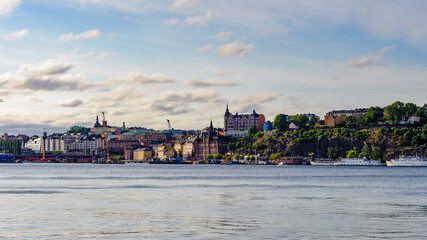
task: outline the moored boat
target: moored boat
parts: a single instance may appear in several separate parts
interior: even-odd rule
[[[370,160],[365,157],[363,158],[341,158],[333,165],[342,166],[383,166],[384,164],[379,160]]]
[[[421,158],[417,156],[413,157],[406,157],[402,156],[397,159],[392,159],[388,161],[386,161],[387,166],[397,166],[416,167],[427,167],[427,159],[425,158]]]
[[[334,165],[337,161],[330,158],[316,158],[318,159],[314,159],[310,161],[310,163],[311,165],[326,166]]]

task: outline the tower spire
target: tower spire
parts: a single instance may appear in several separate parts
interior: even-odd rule
[[[213,124],[212,119],[211,117],[210,126],[210,130],[213,131]]]

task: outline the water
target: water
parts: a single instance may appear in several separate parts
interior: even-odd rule
[[[0,164],[0,239],[427,239],[427,168],[348,167],[296,166],[237,166],[207,165],[158,165],[136,164],[114,165],[70,164]]]

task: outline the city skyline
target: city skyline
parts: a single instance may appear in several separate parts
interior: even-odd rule
[[[313,113],[321,116],[334,109],[352,109],[362,107],[379,106],[383,107],[396,101],[413,102],[422,107],[426,100],[427,32],[422,24],[426,21],[427,2],[421,1],[297,1],[225,1],[181,0],[159,1],[45,0],[2,0],[0,4],[0,97],[0,131],[12,133],[40,133],[45,128],[51,132],[64,131],[73,125],[92,126],[97,115],[104,111],[110,125],[120,126],[124,120],[127,126],[139,126],[157,129],[166,129],[169,118],[174,129],[201,129],[207,126],[212,117],[215,126],[222,126],[227,101],[232,113],[251,113],[253,109],[265,115],[267,120],[273,120],[277,114]]]

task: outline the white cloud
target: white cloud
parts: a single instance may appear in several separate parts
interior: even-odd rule
[[[89,30],[87,31],[76,35],[73,33],[62,34],[59,38],[60,40],[65,41],[75,40],[82,39],[93,39],[99,37],[101,34],[100,30],[96,29],[92,30]]]
[[[100,54],[94,59],[99,60],[100,60],[107,57],[112,56],[116,56],[119,54],[116,52],[104,52]]]
[[[29,32],[29,30],[27,29],[22,29],[22,30],[15,32],[12,33],[8,35],[4,36],[5,41],[6,40],[10,40],[9,41],[21,39],[25,37]]]
[[[149,75],[140,73],[132,73],[124,77],[115,77],[107,79],[107,83],[110,84],[121,84],[125,83],[130,84],[153,84],[166,83],[170,83],[174,82],[174,77],[169,76],[162,74],[157,74],[159,73]]]
[[[12,73],[8,72],[0,76],[0,80],[5,86],[5,88],[15,90],[16,92],[28,90],[36,91],[41,90],[50,91],[54,91],[58,90],[63,91],[69,91],[84,90],[90,85],[83,81],[83,78],[78,74],[69,74],[68,72],[75,67],[75,64],[69,63],[63,63],[53,59],[48,59],[48,60],[41,62],[36,66],[34,66],[27,64],[21,66],[16,72]]]
[[[382,49],[381,49],[379,53],[377,55],[371,56],[363,56],[358,58],[350,59],[346,62],[346,67],[351,68],[364,68],[378,66],[384,66],[384,63],[382,62],[382,58],[385,53],[390,50],[394,48],[392,47],[386,47]]]
[[[176,8],[191,7],[200,0],[176,0],[172,7],[172,8]]]
[[[0,3],[0,17],[6,17],[12,12],[21,4],[21,0],[1,0]]]
[[[230,39],[229,38],[235,33],[228,31],[226,32],[221,32],[212,37],[212,38],[217,39],[222,41],[226,41]]]
[[[203,80],[200,76],[196,76],[186,81],[185,84],[186,86],[201,87],[230,87],[237,86],[238,84],[234,82],[229,81],[213,80],[207,81],[209,80]]]
[[[218,55],[221,57],[227,58],[229,57],[240,58],[244,56],[253,50],[255,46],[254,44],[245,45],[239,41],[235,41],[235,42],[221,46],[218,49]]]
[[[120,34],[112,32],[107,35],[107,36],[111,38],[115,38],[120,36]]]
[[[164,23],[168,25],[175,25],[179,23],[179,19],[175,18],[171,19],[167,19],[163,20]]]
[[[82,100],[74,98],[75,99],[71,99],[67,101],[59,103],[58,106],[65,107],[76,107],[82,104],[83,102]]]
[[[208,21],[210,20],[212,16],[212,12],[211,11],[207,11],[205,15],[191,17],[187,17],[187,18],[184,22],[188,24],[189,25],[206,26],[208,25]]]
[[[197,49],[198,52],[201,53],[208,51],[212,48],[213,45],[211,44],[209,44],[207,45]]]
[[[207,102],[211,100],[217,96],[219,94],[218,93],[214,91],[196,90],[198,91],[194,91],[186,92],[188,91],[175,92],[177,91],[171,92],[165,92],[157,99],[163,102]]]

